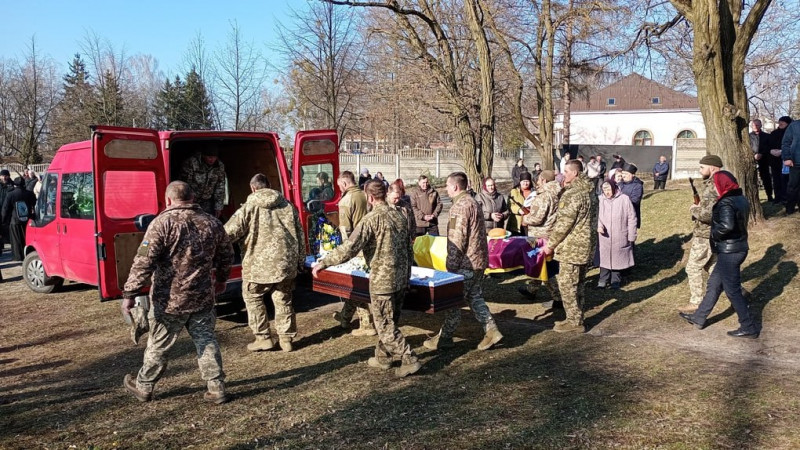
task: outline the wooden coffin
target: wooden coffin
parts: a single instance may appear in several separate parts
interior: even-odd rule
[[[465,306],[463,295],[463,276],[424,268],[413,267],[409,287],[404,304],[404,309],[433,313],[453,308]],[[333,267],[319,272],[317,278],[313,278],[312,285],[313,291],[349,299],[363,303],[370,303],[369,288],[369,279],[367,273],[356,271],[347,271]]]

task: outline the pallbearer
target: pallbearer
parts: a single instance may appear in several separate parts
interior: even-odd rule
[[[386,203],[386,187],[379,181],[372,180],[366,183],[364,190],[372,210],[364,216],[345,242],[323,258],[313,268],[312,274],[316,277],[321,270],[348,261],[362,251],[370,269],[369,283],[370,297],[370,308],[379,339],[374,356],[368,360],[368,366],[388,371],[392,366],[393,357],[401,360],[401,366],[395,370],[397,376],[403,377],[417,372],[421,367],[416,355],[411,349],[397,325],[404,295],[409,283],[409,275],[413,252],[408,234],[408,226],[406,218],[394,207]]]

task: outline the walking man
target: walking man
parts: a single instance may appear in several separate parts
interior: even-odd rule
[[[592,261],[597,245],[597,228],[598,200],[594,193],[594,186],[582,170],[580,162],[571,160],[565,168],[564,179],[565,189],[561,196],[555,221],[551,229],[548,242],[544,249],[546,255],[555,254],[555,258],[559,263],[558,285],[566,314],[566,319],[555,323],[554,332],[585,332],[583,319],[584,295],[584,287],[587,268]]]
[[[447,254],[446,267],[448,272],[464,275],[464,292],[465,300],[485,332],[484,338],[478,345],[478,350],[487,350],[497,343],[503,338],[483,297],[481,286],[488,263],[488,248],[486,231],[480,206],[467,192],[467,175],[462,172],[454,172],[447,178],[447,194],[452,199],[447,232]],[[453,308],[446,312],[445,320],[439,333],[423,342],[425,347],[435,350],[453,346],[453,335],[461,319],[461,308]]]
[[[145,234],[124,287],[122,309],[128,313],[134,304],[134,297],[140,294],[145,286],[152,284],[150,291],[151,307],[148,314],[149,336],[143,364],[136,377],[124,375],[124,387],[141,402],[151,401],[155,384],[161,377],[167,365],[166,353],[174,345],[181,330],[186,328],[195,345],[201,375],[207,384],[206,400],[215,403],[227,402],[221,356],[214,330],[216,318],[214,310],[215,292],[223,292],[233,258],[232,247],[221,223],[213,217],[203,212],[199,205],[193,203],[193,194],[188,184],[180,180],[169,184],[166,190],[166,209],[153,220]],[[212,282],[212,270],[215,270],[216,286]]]
[[[712,179],[714,174],[721,170],[723,164],[721,158],[716,155],[707,155],[700,159],[700,173],[703,179],[703,183],[700,191],[700,202],[696,205],[692,205],[689,209],[694,225],[690,250],[685,271],[687,275],[690,293],[689,304],[679,308],[680,312],[691,314],[698,308],[705,294],[706,288],[706,280],[714,268],[718,256],[712,252],[710,243],[711,231],[712,211],[718,197]]]
[[[398,326],[398,322],[405,293],[408,287],[410,267],[413,259],[413,252],[408,234],[408,222],[401,212],[386,203],[386,188],[379,180],[370,180],[364,186],[368,202],[372,209],[354,229],[347,241],[320,260],[312,269],[312,275],[316,278],[321,270],[348,261],[362,251],[370,267],[369,285],[370,297],[370,307],[379,339],[375,349],[375,356],[368,359],[368,366],[388,371],[392,366],[393,357],[401,360],[401,366],[394,371],[397,376],[402,377],[416,373],[421,367],[416,355],[410,348]]]
[[[242,295],[247,309],[249,325],[256,339],[246,347],[251,351],[271,350],[275,344],[270,336],[269,320],[264,302],[264,294],[270,294],[275,308],[275,326],[281,349],[286,352],[292,351],[292,342],[296,334],[296,322],[292,299],[296,276],[305,258],[305,245],[298,212],[278,191],[270,189],[267,177],[259,172],[250,181],[251,193],[244,204],[237,210],[225,225],[225,230],[233,243],[243,239],[242,276]]]

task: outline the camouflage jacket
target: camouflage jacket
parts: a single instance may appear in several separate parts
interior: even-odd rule
[[[598,199],[594,192],[594,185],[585,174],[580,174],[564,190],[559,202],[555,221],[550,231],[548,242],[548,247],[555,250],[555,259],[561,262],[576,265],[588,264],[592,261],[597,245]]]
[[[339,226],[348,236],[355,228],[355,227],[367,213],[367,202],[365,193],[356,186],[352,186],[346,189],[338,203],[339,215]]]
[[[534,199],[530,208],[530,213],[523,217],[523,225],[528,226],[528,236],[547,239],[551,228],[555,221],[557,212],[559,199],[563,190],[559,182],[555,181],[547,182]]]
[[[706,238],[710,238],[711,234],[712,210],[717,201],[717,193],[713,183],[713,177],[703,180],[703,184],[700,190],[700,201],[698,205],[691,206],[690,211],[694,220],[693,237]]]
[[[215,295],[211,277],[212,269],[216,269],[216,280],[221,283],[228,279],[233,258],[232,247],[221,223],[215,218],[203,212],[197,204],[171,206],[158,215],[148,227],[136,256],[124,289],[126,298],[134,295],[152,282],[151,299],[155,309],[168,314],[186,314],[207,311],[213,308]]]
[[[370,293],[379,294],[389,294],[408,288],[410,268],[413,259],[413,251],[408,234],[408,221],[396,208],[385,203],[378,203],[361,221],[347,240],[318,262],[322,268],[338,265],[352,259],[362,250],[370,268],[369,281]]]
[[[447,233],[447,254],[446,267],[449,272],[455,272],[460,270],[483,271],[488,267],[488,253],[487,234],[483,219],[483,215],[480,205],[465,191],[452,198],[453,203],[449,213],[449,219]]]
[[[209,166],[202,160],[202,156],[198,153],[187,159],[182,165],[181,170],[180,179],[188,183],[194,192],[195,196],[195,201],[202,204],[213,200],[214,210],[219,211],[223,209],[225,196],[225,169],[223,163],[218,159],[214,165]]]
[[[305,243],[297,209],[277,191],[265,187],[249,195],[246,201],[233,215],[225,225],[225,230],[233,243],[243,239],[242,278],[246,281],[263,284],[274,284],[286,279],[292,279],[296,277],[299,265],[303,263],[305,255]]]
[[[408,223],[409,231],[409,238],[413,240],[416,230],[415,218],[413,210],[409,202],[401,198],[395,206],[395,208],[403,214],[406,219]]]

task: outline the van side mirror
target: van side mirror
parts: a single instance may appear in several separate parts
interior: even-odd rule
[[[153,214],[140,214],[135,217],[134,222],[135,225],[138,230],[143,232],[148,228],[149,224],[153,221],[156,216]]]

